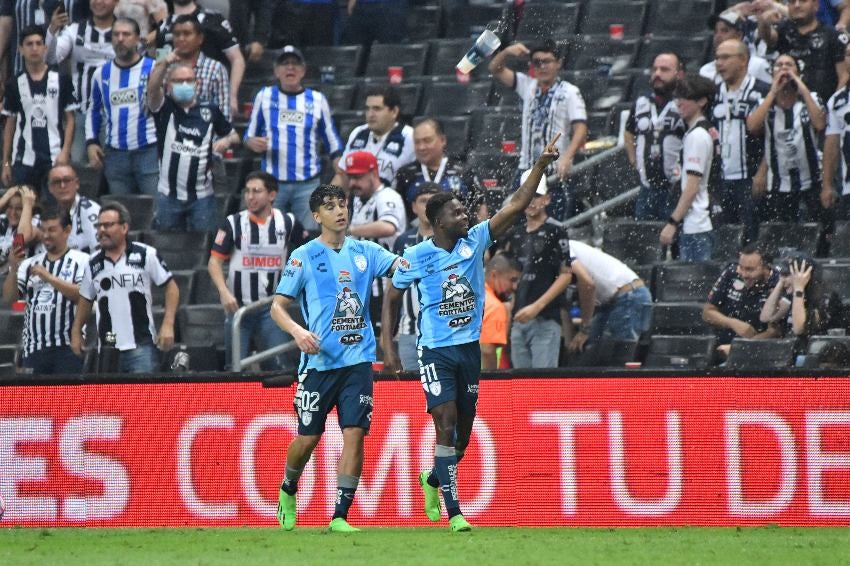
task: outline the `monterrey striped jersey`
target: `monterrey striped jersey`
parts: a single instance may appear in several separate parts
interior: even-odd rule
[[[17,274],[17,286],[19,294],[27,303],[24,317],[23,338],[23,350],[25,356],[46,348],[65,346],[70,346],[70,331],[74,318],[76,305],[50,284],[30,272],[33,265],[42,265],[51,274],[63,280],[77,284],[81,283],[89,255],[69,248],[62,256],[53,261],[48,260],[46,251],[25,260],[20,264]]]
[[[114,58],[114,51],[111,41],[111,28],[97,28],[91,19],[73,23],[65,28],[57,35],[47,32],[47,62],[52,65],[61,63],[70,56],[72,64],[72,78],[77,99],[83,112],[87,110],[90,103],[90,90],[92,77],[99,66],[110,61]]]
[[[99,67],[92,78],[91,89],[91,103],[86,115],[86,139],[88,144],[98,143],[98,135],[105,116],[106,132],[106,144],[110,147],[121,150],[134,150],[156,143],[156,134],[154,118],[146,110],[146,100],[148,80],[155,61],[147,57],[143,57],[130,67],[121,67],[114,60]]]
[[[256,95],[250,122],[245,134],[246,141],[249,137],[268,137],[268,148],[262,159],[261,168],[281,181],[288,182],[309,180],[321,172],[319,141],[323,143],[329,153],[334,154],[342,150],[342,143],[334,125],[327,100],[320,92],[308,88],[297,94],[285,93],[276,85],[264,88]]]
[[[277,209],[272,209],[272,213],[262,222],[255,216],[246,210],[228,216],[216,235],[211,251],[212,255],[229,261],[227,284],[240,306],[252,303],[273,295],[279,283],[292,244],[300,240],[301,228],[291,213],[283,213]]]

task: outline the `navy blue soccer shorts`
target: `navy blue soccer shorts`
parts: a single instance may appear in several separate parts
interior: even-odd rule
[[[476,412],[481,366],[480,346],[477,341],[464,344],[431,349],[425,347],[419,348],[419,360],[420,378],[426,397],[428,413],[436,406],[452,401],[456,402],[458,413],[475,416]]]
[[[308,436],[319,435],[324,432],[328,414],[336,406],[339,428],[356,427],[362,428],[369,432],[373,407],[373,373],[371,361],[350,366],[324,371],[310,370],[298,376],[299,382],[293,402],[299,419],[298,434]]]

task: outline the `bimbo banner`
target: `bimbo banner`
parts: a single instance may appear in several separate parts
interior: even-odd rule
[[[850,378],[687,378],[520,378],[482,381],[478,415],[471,445],[460,466],[460,494],[464,513],[474,525],[583,526],[693,525],[847,525],[850,521]],[[266,389],[255,383],[0,387],[0,491],[8,506],[0,526],[181,526],[273,525],[286,447],[298,427],[290,389]],[[349,519],[356,526],[426,526],[417,474],[432,462],[434,434],[418,381],[383,381],[376,383],[371,433],[366,440],[366,463]],[[332,513],[336,487],[335,465],[343,443],[334,416],[299,484],[299,526],[326,525]]]

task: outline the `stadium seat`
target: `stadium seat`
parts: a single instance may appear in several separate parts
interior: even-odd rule
[[[738,224],[732,224],[728,225],[723,225],[714,229],[714,242],[712,250],[712,259],[723,262],[736,261],[742,246],[743,230],[743,226]]]
[[[388,77],[388,67],[398,66],[403,68],[403,76],[406,81],[411,77],[419,77],[425,74],[428,51],[428,43],[416,43],[414,44],[373,44],[366,67],[365,76],[370,77]]]
[[[365,123],[365,111],[361,110],[353,110],[355,111],[340,112],[334,113],[334,119],[337,126],[337,130],[341,137],[343,145],[346,144],[351,133],[355,128]]]
[[[400,115],[408,122],[412,117],[418,114],[422,97],[423,87],[421,83],[417,82],[405,82],[398,85],[394,85],[395,90],[397,91],[401,100],[401,108]],[[386,77],[377,77],[373,78],[368,78],[361,81],[354,96],[354,106],[355,110],[364,109],[366,101],[366,94],[370,88],[377,86],[385,86],[389,84]]]
[[[452,40],[447,39],[435,40],[431,41],[431,55],[428,70],[428,75],[445,76],[454,76],[457,64],[470,48],[470,40],[465,38]],[[486,80],[488,76],[487,62],[483,62],[470,73],[470,80]]]
[[[694,34],[704,34],[708,29],[708,18],[713,13],[715,0],[653,0],[651,5],[645,30],[647,34],[669,34],[672,29],[684,37]]]
[[[790,248],[802,251],[812,255],[816,254],[821,229],[819,223],[801,223],[768,222],[759,225],[759,241],[770,242],[776,251],[782,248]]]
[[[502,110],[512,110],[521,111],[522,107],[522,101],[516,91],[503,85],[497,81],[492,81],[493,87],[493,91],[491,97],[491,107],[497,107]]]
[[[571,70],[594,71],[600,75],[608,74],[610,75],[619,74],[633,66],[637,53],[638,39],[611,40],[608,36],[579,36],[571,45],[568,61]]]
[[[224,343],[224,333],[225,313],[221,305],[188,305],[181,308],[178,313],[177,320],[180,332],[181,342],[189,346],[209,346],[222,347]]]
[[[435,82],[426,85],[425,100],[423,104],[423,114],[428,116],[435,115],[457,115],[470,114],[476,110],[486,106],[489,100],[491,89],[491,83],[476,83],[462,84],[455,82]]]
[[[334,81],[347,81],[360,75],[363,65],[364,51],[362,46],[356,45],[348,46],[314,46],[304,48],[304,54],[307,64],[305,79],[312,80],[317,80],[321,79],[322,68],[330,66],[334,68]]]
[[[579,4],[544,1],[527,3],[524,5],[522,18],[517,28],[516,41],[531,41],[549,38],[560,39],[574,35],[577,29],[579,12]]]
[[[850,221],[836,221],[834,229],[830,242],[829,256],[835,258],[841,258],[850,257]]]
[[[443,32],[442,19],[443,13],[440,5],[415,5],[410,8],[408,13],[407,40],[412,42],[427,41],[437,37],[441,37]]]
[[[327,99],[332,112],[351,110],[355,100],[355,92],[357,91],[359,80],[352,80],[343,83],[338,81],[331,84],[325,84],[318,82],[305,82],[304,86],[308,87],[321,92]]]
[[[10,364],[14,364],[17,350],[17,345],[6,344],[8,345],[0,345],[0,365]]]
[[[212,281],[208,271],[205,267],[200,267],[195,270],[192,282],[192,286],[190,294],[190,304],[196,305],[207,304],[219,304],[220,300],[218,291]]]
[[[659,241],[659,234],[664,225],[664,222],[651,222],[626,220],[607,224],[604,228],[602,250],[629,265],[641,265],[654,263],[662,259],[662,247]]]
[[[160,257],[165,261],[171,271],[178,271],[191,270],[206,263],[208,249],[207,244],[207,233],[201,232],[145,232],[142,237],[143,242],[156,248]]]
[[[247,57],[245,60],[245,67],[244,80],[260,82],[273,80],[270,71],[273,67],[278,55],[283,51],[279,49],[265,49],[262,54],[260,60],[252,63]]]
[[[473,113],[472,147],[477,150],[501,150],[503,141],[516,141],[518,149],[521,144],[521,112],[518,108],[499,112],[488,109],[481,109]]]
[[[579,34],[608,34],[610,25],[618,24],[623,26],[624,37],[637,37],[643,33],[643,26],[647,11],[647,4],[642,1],[634,1],[616,2],[595,0],[584,4],[584,12],[580,20],[579,29]]]
[[[194,276],[194,270],[172,270],[172,274],[180,292],[179,305],[186,305],[190,303],[190,293],[192,285],[192,281]],[[164,306],[165,302],[165,286],[159,287],[155,285],[152,288],[152,293],[153,304],[159,306]]]
[[[735,338],[732,342],[727,364],[729,368],[739,370],[759,371],[768,370],[779,370],[791,367],[793,361],[795,338],[777,339],[755,339]]]
[[[436,116],[442,125],[445,133],[447,142],[446,151],[447,155],[466,157],[466,152],[469,146],[469,136],[471,128],[471,120],[469,116]]]
[[[99,200],[103,182],[103,175],[102,170],[96,170],[86,166],[77,166],[76,169],[79,180],[79,194],[94,200]]]
[[[850,350],[850,336],[815,335],[808,338],[808,342],[807,353],[810,355],[818,355],[824,347],[831,343],[842,343]]]
[[[836,292],[843,301],[850,299],[850,265],[844,264],[827,264],[820,266],[820,276],[825,292],[832,291]]]
[[[602,338],[597,343],[590,346],[583,352],[570,357],[568,365],[571,367],[601,367],[605,366],[620,367],[629,362],[635,361],[637,355],[638,341],[622,341],[606,338]]]
[[[715,337],[710,335],[699,336],[654,335],[651,339],[643,366],[650,368],[675,367],[694,369],[706,369],[711,363],[715,347]]]
[[[638,57],[635,66],[640,69],[649,69],[657,55],[662,52],[671,52],[678,53],[683,60],[688,70],[695,72],[704,64],[707,58],[711,44],[711,36],[704,34],[693,36],[688,35],[674,36],[661,36],[645,37],[640,44]]]
[[[104,195],[101,200],[101,205],[111,201],[120,203],[126,207],[130,213],[130,227],[135,230],[149,230],[152,226],[155,202],[153,197],[146,195],[141,195],[132,194],[128,195]]]
[[[512,14],[511,7],[502,3],[484,4],[455,3],[455,7],[445,13],[446,29],[446,38],[463,38],[468,41],[478,36],[485,28],[502,20],[509,15],[512,22]],[[513,31],[508,29],[509,34]]]
[[[721,264],[705,262],[707,263],[668,263],[656,265],[655,269],[653,298],[659,302],[698,302],[707,300],[708,293],[712,286],[719,276],[722,269]]]
[[[517,170],[519,158],[517,154],[505,154],[500,152],[488,151],[474,151],[469,154],[466,165],[468,170],[469,169],[483,181],[487,179],[496,179],[499,187],[509,187]]]
[[[711,325],[702,320],[703,302],[693,302],[691,303],[654,303],[653,309],[652,335],[675,335],[679,336],[688,335],[714,335]]]

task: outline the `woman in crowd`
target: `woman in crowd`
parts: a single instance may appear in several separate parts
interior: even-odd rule
[[[27,249],[40,240],[39,222],[34,210],[36,203],[36,194],[29,186],[14,186],[5,191],[0,198],[0,243],[0,266],[6,267],[9,256],[14,245]],[[19,236],[16,243],[16,236]]]

